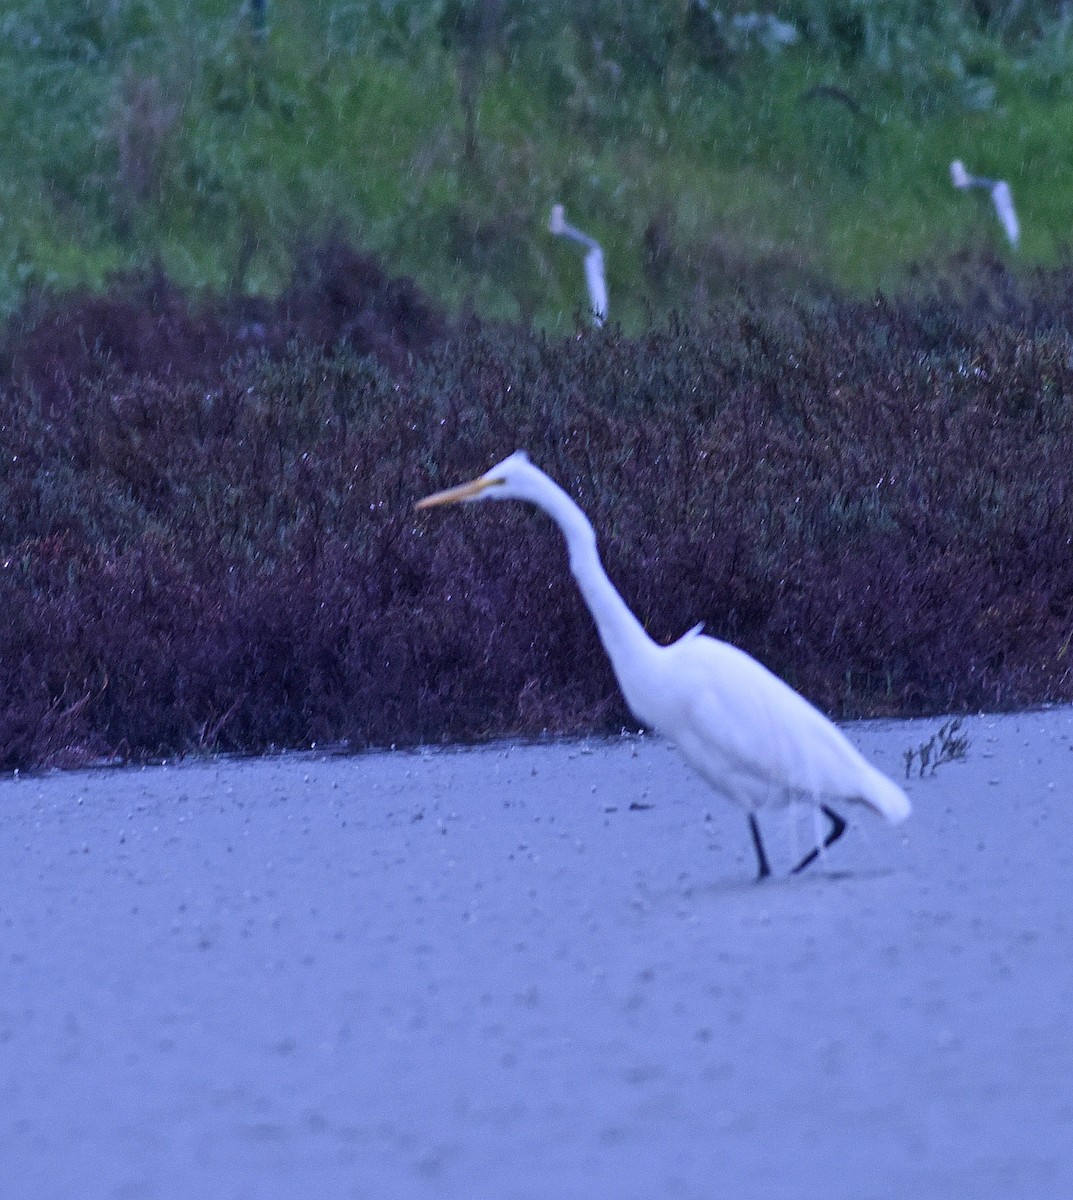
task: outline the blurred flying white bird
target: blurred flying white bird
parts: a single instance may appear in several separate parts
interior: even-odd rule
[[[599,558],[593,527],[579,506],[519,450],[475,480],[429,496],[417,503],[417,509],[484,499],[517,499],[535,504],[557,524],[566,541],[571,570],[592,616],[628,706],[639,720],[668,738],[717,793],[746,809],[758,862],[758,881],[771,873],[756,817],[757,808],[803,802],[824,813],[832,824],[825,839],[792,869],[799,872],[842,835],[847,824],[830,805],[839,802],[861,804],[897,824],[910,814],[910,803],[901,789],[868,763],[833,724],[799,694],[747,654],[729,644],[704,635],[699,625],[666,647],[651,639],[611,583]]]
[[[953,160],[950,166],[950,176],[954,187],[960,190],[980,188],[988,191],[999,220],[1012,247],[1016,248],[1019,242],[1020,228],[1013,202],[1011,189],[1006,181],[977,176],[968,173],[960,160]]]
[[[602,249],[596,240],[566,222],[564,206],[556,203],[552,208],[548,225],[549,231],[554,235],[563,237],[573,241],[585,248],[584,268],[593,322],[599,328],[605,323],[608,311],[608,298]]]

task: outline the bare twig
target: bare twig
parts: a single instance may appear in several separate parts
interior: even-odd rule
[[[910,777],[914,760],[919,763],[918,776],[933,775],[939,766],[947,762],[965,760],[969,743],[969,735],[960,733],[963,719],[958,717],[945,722],[927,741],[922,743],[916,749],[910,748],[903,753],[906,770],[906,779]]]

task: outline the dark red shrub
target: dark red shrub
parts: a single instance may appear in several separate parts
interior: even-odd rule
[[[43,346],[14,355],[0,398],[0,766],[75,761],[106,753],[151,756],[216,747],[240,751],[341,741],[361,745],[614,729],[629,721],[552,525],[540,513],[505,504],[415,515],[415,498],[473,475],[522,445],[592,516],[610,574],[654,636],[670,640],[698,621],[757,656],[833,715],[916,713],[1073,699],[1073,272],[1060,272],[1020,285],[1003,275],[988,279],[986,302],[933,288],[924,296],[760,310],[744,304],[629,338],[612,329],[560,339],[473,324],[451,331],[424,303],[342,250],[330,253],[319,277],[338,281],[314,303],[297,283],[273,319],[288,337],[253,354],[234,353],[235,324],[206,327],[212,370],[192,353],[197,324],[169,288],[161,313],[148,312],[145,355],[117,335],[105,359],[61,354],[65,369],[49,377]],[[397,316],[396,357],[359,337],[364,294]],[[70,318],[54,318],[53,331],[85,323],[86,300],[76,300]]]

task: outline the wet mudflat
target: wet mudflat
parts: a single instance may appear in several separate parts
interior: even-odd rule
[[[863,813],[816,870],[756,886],[746,823],[655,739],[320,759],[310,756],[57,775],[0,782],[0,1156],[3,1196],[39,1200],[345,1197],[525,1200],[658,1197],[1043,1198],[1073,1196],[1073,710],[968,719],[969,755],[907,785],[916,812],[896,830]],[[939,721],[853,726],[849,734],[890,775],[903,777],[903,751],[928,738]],[[811,817],[762,816],[775,870],[784,872],[810,843]]]

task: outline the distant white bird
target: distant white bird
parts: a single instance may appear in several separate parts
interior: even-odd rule
[[[837,802],[859,803],[895,823],[908,817],[911,804],[901,789],[868,763],[836,727],[794,690],[741,650],[701,633],[699,625],[671,645],[663,646],[651,639],[606,575],[598,554],[593,527],[577,504],[521,451],[517,451],[475,480],[429,496],[417,503],[418,509],[481,499],[520,499],[536,505],[556,522],[567,542],[570,567],[588,607],[628,705],[639,720],[672,740],[685,758],[720,795],[746,809],[758,862],[758,880],[771,874],[755,813],[758,808],[801,802],[820,808],[832,824],[826,838],[792,869],[799,872],[844,833],[845,821],[830,805]]]
[[[564,237],[581,245],[586,249],[584,264],[585,274],[594,324],[599,328],[604,324],[608,313],[608,298],[602,249],[596,240],[566,222],[564,206],[556,203],[552,208],[548,225],[549,231],[554,235]]]
[[[986,178],[969,174],[960,160],[953,160],[950,166],[950,176],[954,187],[960,190],[964,190],[975,187],[989,191],[996,213],[1010,243],[1011,247],[1016,248],[1019,242],[1020,228],[1013,202],[1011,189],[1006,181]]]

